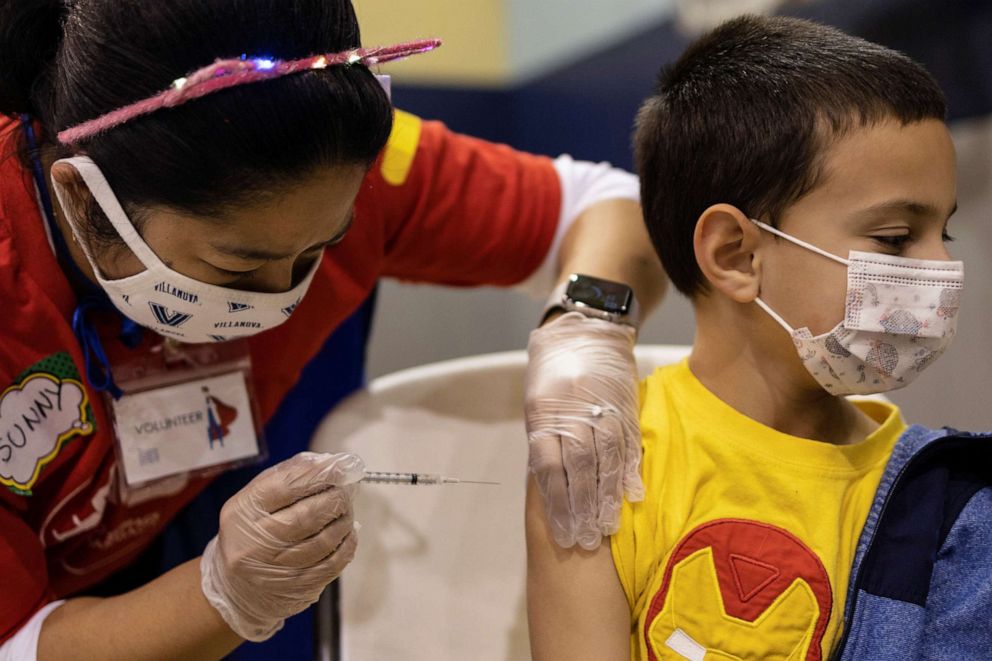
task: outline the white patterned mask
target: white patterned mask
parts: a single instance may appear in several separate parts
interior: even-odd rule
[[[145,267],[144,271],[122,279],[108,280],[103,277],[89,247],[82,237],[66,191],[57,181],[53,181],[53,187],[72,230],[99,282],[113,304],[122,314],[157,333],[191,343],[219,342],[253,335],[277,326],[286,321],[305,294],[320,262],[319,256],[302,281],[289,291],[278,293],[266,293],[243,291],[206,283],[190,278],[167,267],[138,234],[97,165],[88,157],[78,156],[57,161],[69,164],[79,172],[93,196],[121,238]]]
[[[848,274],[845,319],[829,332],[814,337],[807,327],[794,329],[758,297],[755,302],[790,333],[804,366],[827,392],[836,395],[880,393],[904,387],[946,350],[955,335],[960,296],[964,278],[963,262],[913,259],[850,250],[848,259],[841,258],[759,221],[751,219],[756,225],[789,241],[847,266]]]

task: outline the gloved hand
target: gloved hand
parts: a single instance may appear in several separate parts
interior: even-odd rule
[[[588,317],[572,311],[531,332],[528,348],[529,356],[525,389],[525,403],[529,448],[529,464],[543,498],[548,521],[556,543],[565,548],[578,544],[589,551],[598,547],[603,536],[617,532],[623,494],[631,501],[642,501],[644,488],[639,473],[641,435],[639,430],[637,373],[633,350],[636,333],[632,327]]]
[[[304,452],[265,470],[226,502],[221,512],[219,532],[208,544],[201,558],[201,585],[204,595],[235,633],[250,641],[264,641],[282,627],[284,619],[301,611],[317,601],[324,587],[337,577],[354,556],[357,542],[352,509],[352,498],[364,473],[364,462],[354,454],[328,454]]]

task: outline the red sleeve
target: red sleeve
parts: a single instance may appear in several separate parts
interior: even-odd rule
[[[25,522],[5,508],[0,507],[0,565],[4,572],[3,588],[0,592],[0,644],[11,637],[29,620],[32,615],[46,604],[55,599],[49,588],[44,552],[38,537]]]
[[[397,110],[393,132],[379,162],[374,167],[365,193],[376,198],[370,205],[381,213],[385,232],[384,276],[454,285],[511,285],[524,279],[540,266],[552,243],[559,215],[561,193],[558,177],[551,160],[451,132],[440,122],[428,122]]]

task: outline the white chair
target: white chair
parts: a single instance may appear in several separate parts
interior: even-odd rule
[[[522,414],[525,351],[516,351],[453,360],[410,369],[376,379],[366,389],[349,398],[324,420],[311,445],[315,451],[355,451],[365,458],[368,470],[434,473],[470,480],[497,481],[499,486],[460,484],[437,486],[363,485],[356,506],[356,518],[362,524],[357,555],[339,582],[341,655],[337,657],[324,633],[319,658],[343,661],[366,661],[376,659],[506,661],[530,658],[525,605],[525,551],[523,521],[527,450]],[[690,347],[642,346],[636,352],[642,378],[659,365],[672,363],[687,355]]]

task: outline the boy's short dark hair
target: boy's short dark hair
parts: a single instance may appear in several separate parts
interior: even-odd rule
[[[947,106],[938,84],[923,67],[902,54],[820,24],[793,18],[744,16],[727,22],[693,43],[674,64],[662,70],[654,93],[644,102],[638,115],[634,142],[646,222],[652,242],[676,288],[691,297],[704,289],[703,277],[694,258],[692,233],[702,211],[716,203],[730,203],[748,215],[775,223],[779,213],[817,186],[822,150],[850,129],[893,118],[905,124],[930,118],[944,120]]]

